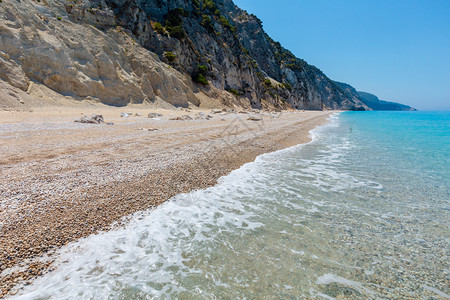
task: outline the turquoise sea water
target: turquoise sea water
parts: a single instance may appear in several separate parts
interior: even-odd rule
[[[450,193],[450,112],[347,112],[332,117],[329,125],[313,130],[314,139],[311,143],[264,155],[221,179],[218,185],[209,189],[178,196],[155,210],[137,214],[126,228],[89,237],[63,249],[57,270],[39,279],[20,293],[20,299],[272,299],[450,299],[449,261],[450,237],[449,225]]]

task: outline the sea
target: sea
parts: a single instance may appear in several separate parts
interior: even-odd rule
[[[125,227],[91,236],[69,245],[61,250],[54,270],[20,291],[13,299],[450,299],[450,217],[450,112],[345,112],[332,115],[327,124],[312,130],[312,142],[264,155],[221,178],[216,186],[177,196],[155,209],[135,214]]]

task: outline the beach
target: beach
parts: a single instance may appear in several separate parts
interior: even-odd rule
[[[5,296],[14,288],[29,283],[38,276],[52,270],[52,252],[69,243],[98,232],[126,223],[125,217],[133,213],[153,208],[178,194],[215,185],[218,179],[260,155],[310,141],[310,130],[325,123],[331,112],[311,111],[288,111],[276,112],[249,110],[242,111],[178,110],[149,109],[143,106],[116,108],[97,105],[80,107],[49,107],[31,112],[23,111],[0,111],[0,200],[0,269],[0,296]],[[82,115],[102,114],[106,123],[112,121],[115,125],[75,123]],[[161,113],[155,118],[147,118],[148,113]],[[119,117],[125,111],[129,117]]]

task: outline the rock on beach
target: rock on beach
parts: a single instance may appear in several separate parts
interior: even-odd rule
[[[87,116],[83,116],[79,119],[78,119],[73,122],[84,123],[95,124],[99,124],[104,123],[104,120],[102,115],[101,115],[94,114],[89,117]],[[109,123],[108,125],[110,125]]]

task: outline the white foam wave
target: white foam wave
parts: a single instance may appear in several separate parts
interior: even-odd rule
[[[168,287],[178,277],[182,277],[184,273],[200,271],[187,266],[188,256],[200,250],[204,252],[214,242],[220,239],[220,234],[225,231],[250,231],[264,225],[251,219],[255,216],[239,199],[243,189],[252,189],[252,186],[244,187],[236,181],[247,172],[250,164],[242,170],[231,174],[219,185],[206,190],[180,195],[162,205],[153,211],[136,214],[127,227],[91,236],[70,245],[62,250],[59,258],[58,269],[54,272],[36,280],[32,286],[26,287],[17,299],[39,299],[43,298],[58,299],[71,299],[75,298],[96,299],[106,298],[126,286],[146,292],[156,297],[173,292],[164,288],[159,290],[154,284]],[[234,197],[226,197],[232,191]]]
[[[191,259],[200,253],[208,257],[218,245],[223,245],[235,252],[233,243],[222,237],[226,233],[242,236],[265,226],[260,217],[263,213],[290,223],[290,215],[283,214],[282,210],[301,211],[307,214],[326,213],[321,207],[336,205],[324,199],[318,200],[311,199],[301,192],[311,186],[320,190],[337,191],[372,184],[358,179],[350,174],[342,173],[335,167],[352,145],[345,141],[331,147],[322,142],[320,146],[324,151],[311,157],[302,158],[310,151],[317,153],[317,147],[308,150],[302,145],[259,156],[255,162],[247,164],[219,180],[219,185],[207,189],[177,196],[154,210],[136,214],[125,228],[94,235],[63,248],[58,259],[58,269],[35,281],[33,285],[26,287],[16,299],[71,299],[75,298],[94,299],[103,299],[124,291],[139,292],[146,296],[159,298],[163,296],[178,295],[186,289],[179,281],[188,274],[201,274],[206,271],[191,264]],[[327,128],[339,128],[339,119],[335,116],[331,116],[329,125],[312,130],[313,140],[308,147],[320,142],[326,137]],[[227,285],[219,279],[213,279],[216,285]],[[304,254],[304,250],[292,250],[292,253]],[[298,224],[307,229],[312,232],[308,226]]]
[[[316,284],[321,285],[327,285],[331,283],[336,283],[348,286],[353,288],[359,291],[360,292],[364,292],[367,294],[373,295],[376,293],[375,292],[363,286],[361,283],[344,278],[333,274],[326,274],[322,276],[321,276],[317,279]]]

